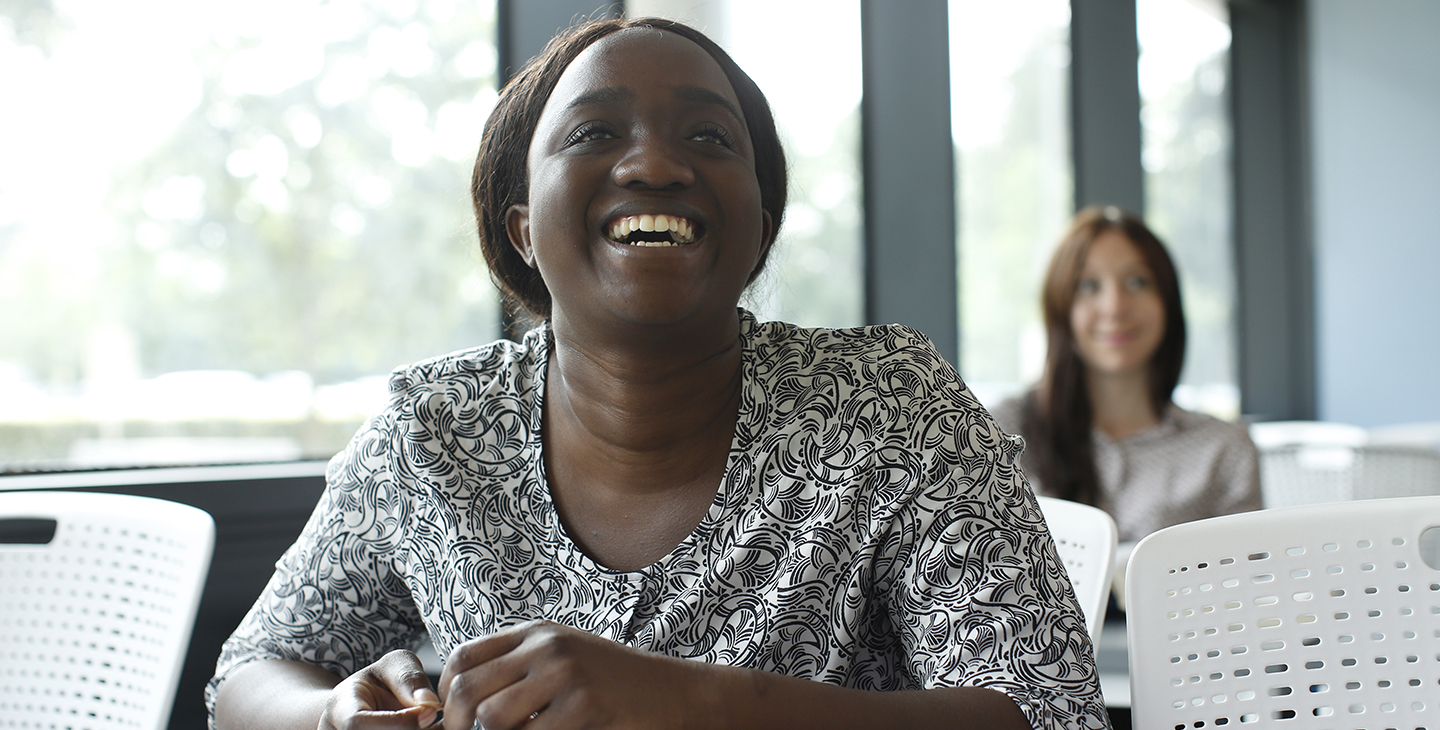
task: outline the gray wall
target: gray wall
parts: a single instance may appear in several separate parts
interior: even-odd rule
[[[1317,404],[1317,417],[1365,426],[1440,419],[1440,3],[1433,0],[1389,0],[1379,3],[1344,0],[1311,0],[1308,7],[1314,229]]]

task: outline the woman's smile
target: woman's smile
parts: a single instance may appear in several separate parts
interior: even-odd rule
[[[627,215],[613,219],[608,228],[608,235],[611,240],[623,244],[644,247],[673,247],[694,243],[697,238],[697,228],[693,221],[684,217],[662,214]]]

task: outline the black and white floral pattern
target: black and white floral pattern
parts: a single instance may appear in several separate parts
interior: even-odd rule
[[[1002,433],[923,334],[896,325],[830,331],[759,322],[741,310],[744,396],[724,480],[700,526],[668,555],[642,571],[616,572],[596,564],[567,537],[551,501],[542,466],[541,409],[548,341],[546,329],[533,330],[521,343],[501,342],[400,368],[391,379],[392,400],[329,465],[327,489],[298,542],[281,559],[269,586],[225,647],[207,698],[234,667],[257,658],[297,658],[346,676],[396,647],[411,646],[428,632],[442,657],[462,642],[529,619],[545,618],[655,652],[876,690],[972,685],[1001,689],[1015,700],[1036,727],[1105,727],[1106,721],[1085,624],[1031,492],[1016,467],[1021,444]]]

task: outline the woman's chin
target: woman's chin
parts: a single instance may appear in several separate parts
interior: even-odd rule
[[[1085,359],[1087,370],[1094,375],[1103,377],[1116,378],[1132,377],[1147,374],[1149,360],[1145,358],[1115,355],[1089,358]]]

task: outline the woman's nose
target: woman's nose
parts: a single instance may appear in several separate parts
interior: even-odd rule
[[[1114,285],[1106,285],[1101,288],[1097,301],[1100,311],[1106,315],[1118,316],[1124,313],[1127,305],[1126,293],[1122,287]]]
[[[674,187],[685,188],[693,184],[695,177],[693,169],[672,146],[660,140],[648,136],[636,138],[614,167],[613,173],[616,184],[625,187],[639,186],[654,189],[662,189]]]

